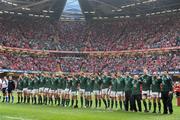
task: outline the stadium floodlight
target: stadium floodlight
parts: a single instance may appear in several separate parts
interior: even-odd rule
[[[116,10],[119,12],[123,10],[121,9]]]
[[[39,17],[39,15],[34,15],[35,17]]]
[[[120,17],[116,16],[113,18],[117,18],[116,19]]]
[[[104,19],[108,19],[108,17],[104,17]]]
[[[95,11],[92,11],[89,13],[94,14],[95,14]]]
[[[84,11],[85,14],[90,13],[88,11]]]
[[[4,13],[10,13],[8,11],[4,11]]]
[[[178,10],[180,11],[180,7]]]
[[[135,4],[140,5],[142,3],[137,3]]]
[[[166,11],[162,11],[161,13],[166,13]]]
[[[14,3],[11,5],[16,6],[18,5]]]
[[[24,9],[29,11],[30,9],[31,8],[26,8]]]
[[[43,12],[47,13],[48,11],[47,10],[43,10]]]
[[[155,15],[155,13],[151,13],[151,15]]]
[[[54,13],[54,11],[50,10],[49,13]]]
[[[0,11],[0,14],[3,14],[3,11]]]
[[[140,17],[142,15],[136,15],[136,17]]]
[[[124,16],[120,16],[120,18],[124,18]]]
[[[22,15],[22,13],[17,13],[18,15]]]
[[[10,12],[10,14],[14,14],[14,12]]]
[[[146,16],[149,16],[151,14],[146,14]]]
[[[41,15],[39,16],[43,18],[44,16],[45,15]]]
[[[35,16],[33,14],[29,14],[29,16]]]
[[[103,17],[99,17],[99,19],[103,19]]]
[[[112,10],[112,12],[115,12],[115,10]]]
[[[176,12],[177,10],[178,9],[174,9],[173,12]]]
[[[12,5],[14,3],[10,2],[7,2],[7,4]]]
[[[168,12],[168,13],[172,11],[170,10],[165,11]]]
[[[160,14],[160,12],[156,12],[156,14]]]
[[[130,16],[125,16],[126,18],[130,18]]]
[[[46,18],[50,18],[50,16],[45,16]]]

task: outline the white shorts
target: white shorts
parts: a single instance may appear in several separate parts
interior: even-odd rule
[[[93,91],[94,95],[101,95],[101,92],[99,90],[95,90]]]
[[[73,96],[77,96],[78,94],[78,92],[76,91],[72,91],[71,94]]]
[[[152,92],[151,95],[151,97],[156,98],[154,97],[158,98],[161,98],[161,93],[159,92]]]
[[[102,94],[109,94],[109,89],[107,87],[106,89],[102,89]]]
[[[55,91],[50,89],[49,92],[51,94],[55,92]]]
[[[149,90],[147,91],[142,91],[142,95],[145,95],[150,96],[150,91]]]
[[[60,93],[64,91],[61,89],[56,90],[59,92],[57,93]]]
[[[90,96],[91,94],[91,92],[90,91],[86,91],[85,94],[86,96]]]
[[[17,89],[17,93],[22,93],[22,90]]]
[[[23,92],[28,92],[28,88],[23,88]]]
[[[117,94],[117,98],[119,96],[124,97],[125,96],[125,92],[121,91],[117,91],[116,96]]]
[[[85,89],[80,89],[79,92],[80,94],[84,94],[85,93]]]
[[[32,92],[34,94],[38,93],[38,89],[33,89]]]
[[[39,92],[43,92],[44,91],[44,87],[40,87],[42,88],[39,88]]]
[[[46,93],[49,92],[49,88],[44,88],[44,92]]]
[[[116,97],[116,92],[115,91],[111,91],[110,94],[111,97]]]
[[[29,89],[28,88],[27,93],[31,93],[33,91]]]
[[[64,91],[64,94],[70,94],[71,90],[70,92],[70,89],[66,88]]]

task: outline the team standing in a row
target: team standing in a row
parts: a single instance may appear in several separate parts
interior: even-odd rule
[[[153,113],[157,112],[156,108],[158,107],[158,112],[161,113],[161,99],[162,99],[164,111],[163,113],[167,114],[169,110],[170,115],[173,113],[172,104],[173,93],[172,95],[173,87],[173,82],[171,78],[166,71],[161,76],[156,73],[149,75],[147,70],[144,70],[144,74],[140,76],[138,75],[131,75],[127,72],[123,75],[119,73],[115,74],[106,74],[108,73],[101,74],[97,74],[89,75],[81,73],[79,74],[61,75],[59,76],[46,74],[40,75],[26,75],[20,76],[17,82],[16,86],[18,98],[18,103],[22,103],[43,104],[47,105],[48,104],[55,104],[60,105],[65,107],[70,106],[76,108],[78,107],[78,101],[80,96],[80,101],[81,107],[92,107],[94,100],[95,104],[95,108],[101,107],[101,101],[103,101],[105,108],[108,109],[119,108],[128,111],[128,110],[136,112],[138,111],[142,112],[141,101],[143,102],[144,108],[144,112],[149,112],[153,102],[153,109],[154,107]],[[9,77],[9,81],[5,76],[2,82],[3,102],[6,100],[6,102],[10,102],[10,98],[12,94],[12,90],[15,88],[11,84],[11,88],[5,85],[7,83],[8,85],[10,80],[11,82],[13,77]],[[14,98],[12,95],[12,103]],[[137,102],[138,110],[136,104]]]

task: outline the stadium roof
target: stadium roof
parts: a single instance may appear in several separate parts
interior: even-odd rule
[[[42,17],[55,19],[68,20],[82,20],[87,19],[85,20],[107,19],[116,19],[133,17],[146,16],[175,12],[176,12],[180,11],[180,0],[0,0],[0,14],[24,15],[26,16],[35,17]]]

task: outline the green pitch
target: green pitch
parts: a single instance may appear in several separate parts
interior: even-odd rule
[[[177,107],[176,104],[176,98],[174,98],[174,114],[172,115],[167,115],[148,113],[139,113],[119,111],[113,111],[101,109],[84,109],[86,108],[82,109],[64,108],[57,106],[34,105],[24,104],[14,104],[0,103],[0,120],[180,120],[180,107]]]

